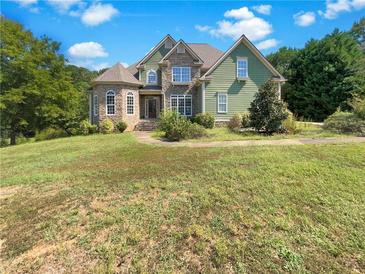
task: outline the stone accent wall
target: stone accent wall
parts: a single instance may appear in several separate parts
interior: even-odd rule
[[[127,130],[133,130],[136,124],[139,122],[140,112],[139,92],[138,87],[129,86],[125,85],[98,85],[93,88],[92,96],[98,95],[99,107],[99,115],[95,117],[93,112],[92,115],[92,120],[93,124],[99,124],[103,120],[107,118],[111,119],[115,124],[121,121],[127,122],[128,126]],[[115,98],[116,102],[116,108],[115,115],[106,115],[106,94],[108,90],[113,90],[117,96]],[[127,115],[126,108],[126,98],[128,92],[132,92],[134,95],[134,115]]]
[[[198,86],[198,79],[200,76],[200,66],[194,64],[194,61],[191,55],[186,51],[183,53],[178,53],[175,51],[164,63],[161,68],[162,74],[162,91],[165,95],[165,107],[170,109],[170,96],[173,94],[188,94],[192,95],[193,110],[192,111],[194,115],[201,112],[201,103],[200,86]],[[191,67],[192,78],[192,82],[188,84],[184,85],[180,84],[172,84],[172,66],[187,66]]]

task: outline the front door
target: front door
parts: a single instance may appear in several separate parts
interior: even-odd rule
[[[153,98],[149,99],[148,98],[147,105],[147,113],[148,117],[147,118],[154,119],[158,116],[156,116],[157,111],[156,108],[157,104],[157,100],[155,98],[151,99]]]

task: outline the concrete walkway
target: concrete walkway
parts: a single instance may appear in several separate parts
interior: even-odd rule
[[[316,138],[285,139],[275,140],[253,140],[231,141],[222,141],[200,142],[191,142],[187,141],[177,142],[170,142],[157,139],[151,137],[152,132],[135,131],[135,135],[139,142],[146,144],[177,147],[220,147],[241,146],[276,145],[294,145],[317,144],[324,144],[347,143],[356,143],[365,142],[365,137],[338,137]]]

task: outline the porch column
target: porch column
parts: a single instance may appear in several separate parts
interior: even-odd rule
[[[92,102],[93,104],[92,99],[92,91],[89,91],[89,120],[91,124],[93,124],[92,117]]]
[[[281,101],[281,82],[278,82],[278,96]]]
[[[202,113],[206,112],[205,111],[205,82],[203,82],[202,85]]]

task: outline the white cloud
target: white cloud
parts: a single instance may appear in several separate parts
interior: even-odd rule
[[[243,8],[229,10],[224,13],[224,17],[238,19],[250,19],[254,17],[254,14],[246,7],[241,7]]]
[[[121,63],[126,69],[129,65],[129,64],[125,62],[121,62]]]
[[[272,14],[271,13],[272,6],[270,5],[260,5],[256,6],[251,7],[257,12],[261,14],[268,15]]]
[[[339,13],[347,12],[351,12],[355,9],[359,10],[365,7],[365,0],[326,0],[326,7],[325,11],[319,11],[318,13],[322,16],[327,19],[333,19],[337,18]]]
[[[315,23],[316,17],[314,12],[307,12],[301,11],[293,15],[293,18],[296,25],[303,27],[309,26]]]
[[[195,29],[200,30],[198,31],[204,32],[208,31],[212,28],[209,26],[203,25],[205,26],[201,25],[195,25]]]
[[[256,47],[260,50],[265,50],[270,48],[275,47],[277,46],[279,42],[275,39],[268,39],[263,41],[262,41],[257,44]]]
[[[355,9],[361,9],[365,7],[365,0],[353,0],[351,4]]]
[[[98,43],[94,42],[85,42],[83,43],[79,43],[75,44],[68,49],[68,52],[71,57],[78,58],[89,58],[104,57],[108,56],[108,54],[103,47],[103,46]]]
[[[47,2],[58,10],[59,12],[64,13],[66,12],[73,6],[80,3],[82,1],[80,0],[47,0]]]
[[[111,18],[119,13],[117,9],[116,9],[110,4],[106,4],[96,3],[91,6],[82,14],[81,19],[84,24],[90,26],[95,26],[105,22],[111,20]]]
[[[37,3],[39,1],[37,0],[12,0],[17,3],[21,6],[24,7],[32,5]]]
[[[243,8],[229,10],[224,13],[225,18],[232,18],[236,20],[234,21],[222,20],[217,22],[217,26],[215,29],[214,27],[197,25],[194,27],[198,30],[203,32],[207,32],[213,36],[218,37],[229,37],[235,40],[239,38],[244,33],[250,40],[255,41],[263,39],[268,35],[273,32],[272,25],[263,19],[255,16],[247,7],[241,7]]]

